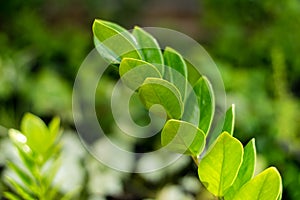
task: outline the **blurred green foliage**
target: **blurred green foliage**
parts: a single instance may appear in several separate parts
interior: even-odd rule
[[[7,127],[17,128],[23,113],[29,111],[43,118],[46,122],[55,115],[61,116],[65,132],[63,136],[63,170],[60,174],[61,180],[66,180],[70,177],[77,177],[62,186],[62,190],[68,190],[87,182],[81,192],[81,199],[99,199],[107,197],[111,199],[129,199],[151,197],[159,199],[199,199],[208,197],[192,174],[195,169],[189,170],[189,159],[184,159],[162,172],[141,175],[123,174],[106,168],[95,161],[83,150],[73,132],[71,103],[72,85],[81,62],[93,47],[91,25],[95,17],[117,22],[128,28],[135,24],[143,26],[168,23],[169,27],[176,27],[182,31],[180,23],[189,25],[190,29],[185,30],[188,35],[190,30],[194,38],[199,40],[217,63],[222,75],[227,92],[228,104],[235,103],[237,113],[235,135],[245,144],[254,136],[257,142],[257,152],[262,155],[258,161],[262,168],[271,165],[276,165],[283,177],[283,199],[300,199],[300,136],[298,131],[300,127],[300,91],[299,87],[300,79],[300,44],[298,38],[300,34],[299,1],[295,0],[278,1],[272,0],[261,1],[257,0],[234,1],[207,0],[199,1],[187,0],[185,4],[179,1],[170,2],[169,10],[159,12],[160,1],[124,0],[93,0],[83,1],[33,0],[28,1],[12,0],[0,2],[0,138],[0,154],[1,176],[3,172],[5,160],[10,157],[10,148],[7,139]],[[102,81],[107,87],[100,84],[97,90],[96,107],[99,120],[111,134],[115,138],[122,135],[114,123],[109,108],[109,96],[116,74],[113,69],[107,73],[107,78]],[[153,142],[144,143],[128,140],[125,144],[137,150],[153,143]],[[185,6],[191,6],[196,9],[191,9],[191,13],[187,13]],[[5,187],[1,181],[0,188],[1,192]],[[156,19],[149,11],[155,12]],[[199,34],[195,34],[194,30],[200,30]],[[140,116],[148,116],[143,111]],[[103,179],[107,184],[103,185]]]
[[[49,123],[48,127],[41,119],[34,115],[28,113],[24,115],[21,124],[21,132],[15,129],[9,129],[9,137],[17,152],[17,159],[10,158],[6,165],[8,169],[5,173],[5,181],[10,188],[11,191],[5,191],[4,196],[10,200],[27,199],[56,199],[60,196],[59,193],[60,189],[52,183],[60,167],[61,144],[58,142],[61,134],[60,127],[60,118],[55,118]],[[60,199],[71,199],[65,196]]]

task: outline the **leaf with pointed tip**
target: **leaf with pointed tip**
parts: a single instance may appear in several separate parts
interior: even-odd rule
[[[244,185],[237,193],[234,197],[233,200],[254,200],[252,199],[259,200],[276,200],[281,197],[280,196],[282,192],[282,184],[281,177],[278,171],[275,167],[270,167],[259,174]]]
[[[209,137],[208,146],[211,146],[219,135],[223,132],[225,131],[233,135],[234,126],[235,114],[235,107],[233,103],[232,106],[229,108],[228,109],[224,115],[218,119],[216,126],[213,131],[214,132],[211,132]]]
[[[119,73],[121,77],[121,80],[130,88],[134,90],[135,90],[142,85],[146,78],[151,77],[161,78],[162,77],[160,73],[155,66],[145,61],[140,60],[132,58],[124,58],[121,62],[119,69]]]
[[[169,118],[174,119],[180,119],[182,115],[183,111],[183,104],[180,93],[179,92],[177,88],[171,83],[165,80],[157,78],[147,78],[142,85],[139,90],[139,95],[142,102],[147,109],[151,107],[156,104],[159,104],[163,106]]]
[[[226,113],[223,127],[222,132],[226,131],[227,132],[231,134],[232,136],[233,134],[234,129],[235,115],[235,106],[233,103],[232,106],[228,109]]]
[[[176,120],[172,119],[168,121],[167,122],[164,127],[161,134],[161,139],[162,145],[174,152],[194,156],[198,156],[203,151],[205,144],[205,135],[202,130],[199,129],[195,126],[194,125],[184,121]]]
[[[199,120],[198,127],[202,130],[207,134],[209,131],[212,121],[214,114],[214,107],[215,109],[214,101],[214,97],[212,91],[212,87],[210,83],[206,77],[202,76],[197,82],[194,87],[194,91],[196,95],[200,114]]]
[[[186,95],[187,83],[187,67],[185,62],[182,56],[175,50],[169,47],[166,47],[163,54],[166,67],[165,70],[164,78],[175,85],[178,89],[179,90],[183,100],[185,100]]]
[[[156,39],[150,34],[141,28],[137,26],[135,26],[133,30],[132,34],[136,39],[139,45],[140,50],[142,53],[145,61],[146,61],[156,66],[160,73],[161,74],[163,75],[164,71],[164,61],[163,57],[162,52],[158,43]]]
[[[201,181],[208,191],[217,196],[222,197],[235,180],[242,162],[243,154],[243,147],[239,140],[233,137],[229,133],[225,132],[219,136],[214,144],[200,162],[198,167],[198,171],[199,177]]]
[[[121,59],[127,57],[131,58],[142,59],[142,56],[137,47],[135,39],[127,30],[118,25],[114,23],[103,20],[96,19],[93,24],[94,43],[99,53],[106,59],[111,63],[117,64],[120,63]]]
[[[234,182],[232,186],[230,187],[228,191],[225,195],[225,199],[232,199],[241,187],[253,177],[255,168],[256,156],[255,140],[253,139],[245,146],[244,150],[243,161],[238,173],[237,177]]]
[[[53,141],[57,140],[60,135],[61,131],[60,130],[60,118],[58,117],[54,117],[51,121],[48,126],[49,128],[49,132],[51,136],[51,141]]]

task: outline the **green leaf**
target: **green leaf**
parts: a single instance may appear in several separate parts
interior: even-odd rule
[[[193,156],[198,156],[203,151],[205,144],[205,135],[202,130],[199,129],[195,126],[194,125],[184,121],[176,120],[172,119],[168,121],[167,122],[164,127],[161,134],[161,139],[162,145],[167,147],[169,149],[177,153],[185,154]]]
[[[152,35],[145,31],[141,28],[137,26],[135,26],[133,30],[132,34],[136,39],[141,49],[140,50],[142,53],[145,61],[146,61],[156,66],[160,73],[161,74],[163,75],[164,71],[164,61],[163,57],[162,52],[159,45],[157,41]]]
[[[217,139],[214,145],[210,149],[200,162],[198,167],[198,171],[199,177],[201,181],[208,191],[217,196],[222,197],[230,186],[232,185],[237,175],[242,162],[243,154],[243,147],[239,140],[236,139],[226,132],[223,132]]]
[[[53,187],[49,190],[47,192],[47,198],[51,199],[55,199],[59,194],[59,185],[58,187],[56,186],[54,187]]]
[[[29,200],[33,200],[35,199],[31,193],[23,187],[17,182],[15,180],[8,176],[6,176],[6,179],[8,183],[9,183],[11,188],[20,196],[23,198],[21,199]]]
[[[21,198],[14,194],[10,192],[4,192],[4,197],[5,197],[10,200],[23,200]]]
[[[166,67],[165,72],[164,78],[175,85],[178,89],[179,90],[183,100],[185,100],[187,85],[187,67],[185,62],[181,55],[176,51],[170,47],[166,47],[163,54]]]
[[[50,138],[52,144],[53,143],[59,138],[61,132],[60,129],[60,118],[58,117],[54,117],[49,124],[49,126],[48,124],[51,140]]]
[[[39,118],[33,114],[27,113],[23,118],[21,124],[21,132],[25,135],[27,139],[27,143],[30,148],[37,153],[44,154],[47,150],[52,144],[49,140],[51,137],[48,129],[44,122]]]
[[[45,162],[46,162],[51,159],[55,159],[60,157],[62,148],[62,143],[56,143],[56,144],[51,146],[47,152],[47,153],[44,154],[44,158],[43,156]],[[44,164],[46,163],[41,163]]]
[[[208,146],[211,146],[219,135],[221,133],[225,131],[233,135],[234,126],[235,114],[235,107],[233,103],[232,106],[226,111],[225,115],[224,115],[218,119],[218,121],[216,127],[215,127],[213,132],[210,134],[208,142]]]
[[[181,120],[191,123],[197,127],[198,127],[199,123],[200,115],[200,110],[199,108],[197,95],[195,93],[193,89],[189,86],[187,90],[187,93],[188,95],[184,103],[184,112]]]
[[[169,118],[174,119],[180,119],[182,115],[183,111],[183,104],[180,93],[179,92],[177,88],[171,83],[165,80],[157,78],[147,78],[139,90],[139,95],[142,102],[148,110],[152,105],[159,104],[163,106]]]
[[[18,155],[19,155],[21,160],[24,165],[28,170],[28,171],[33,172],[35,169],[35,159],[32,153],[33,152],[27,152],[23,150],[25,148],[19,148],[21,147],[17,146],[16,147],[18,151]],[[29,148],[27,145],[26,146]]]
[[[280,196],[282,192],[282,184],[281,177],[279,173],[276,168],[272,167],[270,167],[255,177],[244,185],[238,192],[234,197],[233,200],[254,200],[252,199],[259,200],[277,200]]]
[[[24,185],[25,186],[29,189],[32,190],[33,186],[33,184],[32,177],[31,177],[22,169],[18,166],[12,162],[8,162],[7,165],[9,168],[10,169],[15,172],[15,173],[20,179]]]
[[[198,127],[202,130],[207,134],[209,131],[212,121],[214,114],[215,105],[214,102],[214,96],[212,91],[212,87],[210,83],[206,77],[202,76],[197,82],[194,87],[194,91],[196,95],[199,109],[200,111],[200,115]]]
[[[226,113],[223,127],[222,132],[226,131],[227,132],[231,134],[232,136],[233,134],[234,129],[235,115],[235,106],[233,103],[232,106],[228,109]]]
[[[255,169],[256,158],[256,154],[255,141],[253,138],[245,147],[244,150],[243,161],[238,173],[237,177],[234,182],[233,184],[225,195],[225,199],[232,199],[241,187],[253,177]]]
[[[120,26],[114,23],[102,20],[96,19],[93,24],[94,41],[97,49],[101,55],[112,63],[120,63],[121,59],[127,57],[131,58],[142,59],[142,55],[140,53],[137,48],[137,43],[136,45],[135,40],[131,34],[126,30]]]
[[[9,135],[10,140],[11,140],[17,149],[18,151],[18,155],[19,155],[21,160],[30,172],[33,172],[34,170],[36,160],[35,155],[27,144],[27,137],[23,134],[17,130],[13,129],[9,129],[8,133]]]
[[[146,78],[151,77],[161,78],[162,77],[160,73],[155,66],[145,61],[135,59],[131,58],[124,58],[121,62],[119,69],[119,73],[123,82],[130,88],[134,90],[135,90],[142,85]]]
[[[185,59],[186,66],[187,64],[188,78],[188,83],[193,87],[196,83],[202,76],[195,67],[196,66],[194,66],[189,62],[186,60]]]

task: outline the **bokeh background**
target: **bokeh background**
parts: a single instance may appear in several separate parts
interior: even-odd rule
[[[171,200],[208,199],[197,178],[197,171],[191,160],[185,157],[172,166],[156,173],[142,174],[131,174],[115,171],[100,164],[88,154],[82,146],[75,131],[72,115],[72,88],[78,68],[85,57],[93,47],[93,43],[91,27],[94,19],[99,18],[113,21],[129,29],[135,25],[144,26],[156,26],[170,28],[185,33],[198,41],[208,52],[217,64],[224,80],[228,103],[236,103],[236,123],[235,136],[245,144],[252,137],[256,138],[258,157],[257,171],[272,165],[278,168],[283,178],[283,200],[300,200],[300,55],[300,2],[296,0],[277,1],[273,0],[234,0],[230,1],[210,0],[111,0],[30,0],[26,1],[16,0],[2,1],[0,3],[0,154],[1,177],[5,170],[5,161],[12,156],[12,148],[7,137],[7,128],[19,128],[20,120],[25,112],[31,112],[48,121],[56,114],[62,118],[64,133],[62,139],[64,145],[63,154],[63,164],[56,181],[61,183],[61,192],[65,193],[72,190],[78,190],[77,199],[117,199],[121,200],[148,199]],[[118,131],[114,124],[110,109],[109,93],[116,80],[116,72],[112,70],[107,72],[96,97],[96,108],[99,120],[112,135]],[[140,142],[136,140],[125,140],[124,144],[135,150],[151,147],[156,141]],[[7,186],[1,180],[0,191],[7,190]],[[155,158],[151,160],[140,161],[146,163],[156,162]],[[120,160],[120,164],[126,164],[127,160]],[[141,117],[141,123],[148,120]],[[139,114],[145,117],[145,112]]]

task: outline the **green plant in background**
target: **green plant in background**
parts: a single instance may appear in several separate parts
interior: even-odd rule
[[[10,186],[11,190],[4,193],[5,197],[12,200],[23,199],[37,199],[42,200],[59,198],[59,187],[53,185],[53,181],[60,166],[61,162],[60,158],[61,144],[59,140],[61,135],[60,124],[60,120],[57,116],[49,123],[48,128],[42,120],[33,114],[27,113],[23,118],[21,124],[21,131],[13,129],[9,129],[9,137],[17,151],[18,155],[19,161],[11,160],[7,162],[8,172],[5,178],[8,185]],[[67,194],[64,198],[68,198]]]
[[[161,132],[161,145],[174,152],[188,155],[192,157],[198,167],[198,174],[201,182],[209,192],[219,199],[245,199],[274,200],[281,199],[282,189],[281,176],[275,167],[270,167],[253,178],[256,160],[256,152],[254,138],[244,148],[239,140],[233,137],[234,123],[234,106],[230,107],[226,113],[223,121],[218,124],[222,131],[209,134],[214,112],[215,103],[212,88],[208,79],[200,74],[195,74],[193,78],[197,82],[191,82],[189,76],[191,69],[180,53],[168,46],[162,52],[156,39],[139,27],[135,27],[131,33],[114,23],[102,20],[95,20],[93,27],[95,45],[100,54],[111,63],[119,66],[119,73],[123,82],[130,88],[136,91],[145,107],[159,116],[163,113],[160,109],[152,109],[154,105],[159,104],[163,106],[168,119]],[[197,104],[193,106],[193,97]]]

